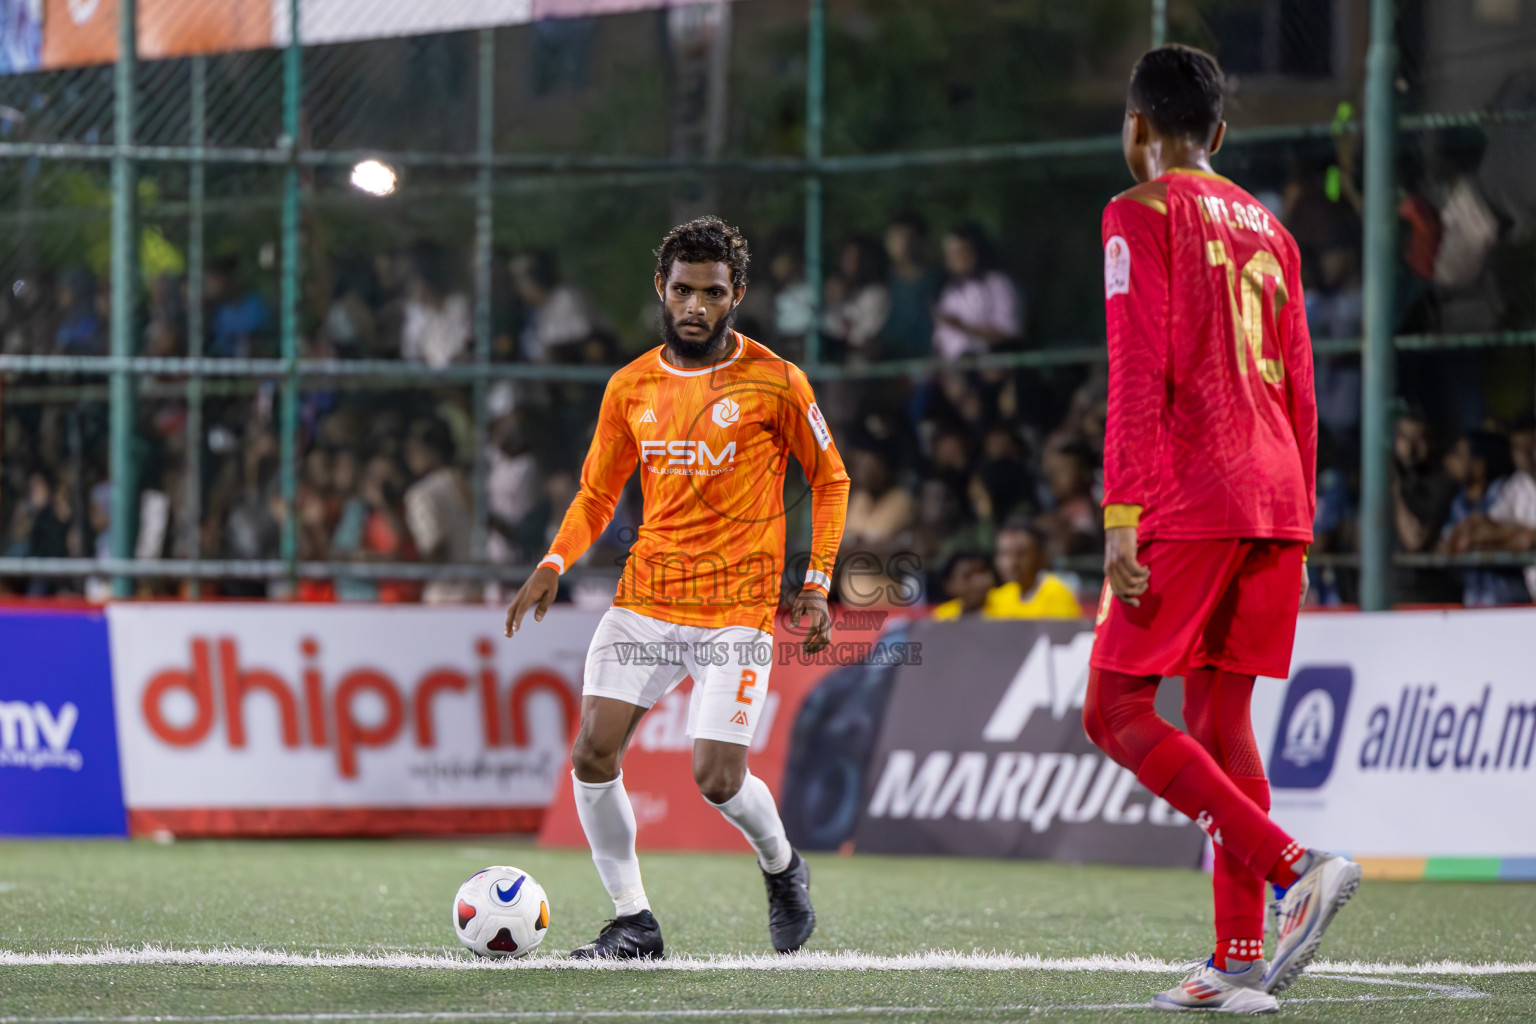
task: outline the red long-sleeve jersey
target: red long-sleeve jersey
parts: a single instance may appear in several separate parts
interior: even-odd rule
[[[1103,216],[1109,379],[1104,482],[1106,526],[1139,524],[1138,539],[1270,538],[1311,542],[1315,507],[1317,423],[1310,338],[1306,324],[1297,247],[1290,233],[1258,202],[1231,181],[1213,174],[1178,170],[1127,191],[1109,204]]]

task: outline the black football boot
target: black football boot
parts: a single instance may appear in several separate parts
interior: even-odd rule
[[[635,914],[619,917],[609,921],[596,940],[571,951],[570,957],[576,959],[662,959],[664,949],[660,925],[650,910],[646,909]]]
[[[783,872],[776,874],[763,872],[768,895],[770,936],[775,949],[780,953],[789,953],[799,950],[814,931],[816,919],[809,895],[810,874],[808,866],[798,852],[794,852],[790,864]]]

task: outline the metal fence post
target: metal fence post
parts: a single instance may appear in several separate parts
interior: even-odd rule
[[[820,362],[820,321],[822,302],[823,274],[822,270],[823,198],[824,182],[820,169],[812,165],[806,177],[804,275],[809,294],[812,317],[805,341],[804,363],[813,370]],[[806,159],[814,164],[822,159],[825,104],[825,0],[810,0],[808,34],[805,149]]]
[[[206,56],[196,55],[190,60],[190,141],[193,151],[189,167],[189,216],[187,270],[188,303],[187,316],[187,355],[194,359],[202,357],[204,322],[204,264],[206,168],[204,149],[206,142]],[[203,417],[203,378],[200,370],[193,370],[187,381],[186,470],[184,478],[184,542],[188,558],[196,564],[201,556]],[[193,599],[201,596],[202,580],[194,578],[189,582]]]
[[[487,486],[489,469],[488,450],[489,417],[488,412],[488,381],[483,371],[490,359],[493,324],[492,307],[492,273],[494,221],[493,194],[494,181],[492,163],[494,153],[495,29],[485,28],[478,32],[478,97],[476,210],[474,247],[475,331],[474,360],[482,372],[476,375],[472,387],[474,428],[473,479],[473,522],[472,551],[481,559],[487,555],[489,512]]]
[[[111,178],[112,200],[110,249],[111,287],[110,353],[122,361],[134,355],[137,324],[140,255],[137,220],[136,169],[128,150],[134,143],[136,108],[136,0],[119,0],[118,53],[115,68],[115,113],[114,136],[117,150],[113,156]],[[135,376],[126,366],[113,370],[110,379],[109,469],[112,482],[110,537],[113,558],[126,559],[133,557],[136,531],[137,484],[134,451],[136,416]],[[131,597],[135,584],[131,577],[119,576],[113,578],[112,589],[115,597]]]
[[[807,50],[805,156],[812,165],[805,176],[804,269],[811,316],[805,339],[803,363],[813,375],[821,362],[821,325],[823,294],[823,266],[824,178],[818,163],[822,159],[825,110],[825,0],[809,0]],[[813,543],[813,511],[810,501],[800,501],[789,513],[788,536],[797,542],[800,550],[810,553]],[[791,580],[792,587],[798,589],[800,582]]]
[[[1391,520],[1390,465],[1393,432],[1392,405],[1395,383],[1394,277],[1396,262],[1395,158],[1396,136],[1394,81],[1397,59],[1394,0],[1371,0],[1371,40],[1367,61],[1364,173],[1364,319],[1362,444],[1361,561],[1360,607],[1371,611],[1389,608],[1391,596]]]
[[[283,81],[283,130],[289,157],[283,180],[281,236],[280,329],[283,368],[279,429],[281,496],[284,510],[280,548],[290,586],[297,585],[296,458],[298,423],[298,378],[297,373],[299,281],[299,174],[297,158],[299,148],[301,61],[298,0],[288,0],[289,38],[284,54]]]

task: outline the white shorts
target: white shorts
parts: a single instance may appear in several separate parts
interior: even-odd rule
[[[772,660],[772,634],[744,626],[707,627],[675,624],[616,606],[606,612],[595,631],[585,663],[583,695],[614,699],[649,709],[691,674],[694,684],[689,705],[688,736],[750,746],[766,701]]]

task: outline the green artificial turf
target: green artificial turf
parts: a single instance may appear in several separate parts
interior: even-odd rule
[[[730,1019],[1092,1020],[1146,1017],[1147,1011],[1063,1008],[1137,1002],[1177,980],[1174,974],[1044,971],[480,971],[380,968],[56,964],[0,967],[0,1024],[67,1018],[227,1018],[232,1015],[292,1015],[309,1020],[408,1014],[486,1015],[439,1020],[552,1019]],[[0,951],[46,952],[154,945],[181,948],[257,947],[292,951],[458,953],[448,906],[460,882],[480,866],[510,862],[535,874],[551,897],[553,920],[540,957],[590,940],[612,909],[585,854],[474,840],[449,842],[0,843]],[[1131,954],[1172,961],[1207,955],[1211,940],[1209,879],[1194,872],[967,860],[824,856],[811,859],[820,926],[808,949],[892,955],[928,950],[1005,951],[1060,957]],[[1368,881],[1329,933],[1322,955],[1331,960],[1517,962],[1536,959],[1536,884]],[[1358,978],[1303,978],[1281,1002],[1287,1019],[1345,1021],[1536,1020],[1536,973],[1469,977],[1394,975],[1384,984]],[[646,886],[673,955],[769,954],[761,877],[748,855],[644,855]],[[1457,999],[1422,985],[1455,986]]]

